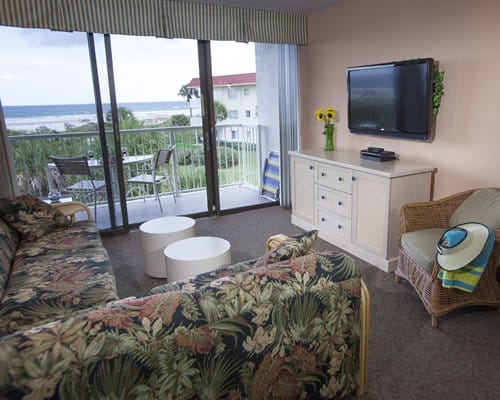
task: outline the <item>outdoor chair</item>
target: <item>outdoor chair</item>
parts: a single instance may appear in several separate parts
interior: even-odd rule
[[[438,318],[457,309],[470,306],[488,306],[500,309],[500,285],[497,279],[497,272],[500,250],[500,188],[471,190],[450,196],[441,200],[403,205],[400,211],[400,256],[395,272],[395,280],[398,284],[402,278],[408,280],[415,289],[426,309],[431,315],[433,329],[438,327]],[[438,278],[439,268],[436,262],[437,244],[444,231],[449,228],[466,222],[480,222],[489,227],[495,235],[495,243],[488,262],[474,291],[467,292],[458,289],[442,287],[442,281]]]
[[[62,158],[52,156],[51,158],[55,165],[59,174],[62,179],[62,186],[61,191],[73,194],[74,193],[80,194],[84,196],[88,199],[88,195],[93,195],[94,205],[94,219],[97,220],[97,197],[98,191],[102,190],[106,186],[105,181],[95,179],[88,164],[87,157],[85,156],[70,158]],[[69,176],[76,176],[79,180],[75,183],[68,185],[66,185]]]
[[[159,205],[161,212],[163,212],[163,210],[159,195],[159,187],[164,181],[168,181],[169,188],[175,203],[176,201],[175,192],[174,194],[173,176],[170,161],[175,148],[175,146],[173,146],[168,149],[160,149],[157,154],[153,168],[146,169],[143,173],[137,176],[127,179],[127,183],[137,185],[141,185],[144,199],[145,200],[146,191],[144,187],[153,186],[154,195]]]

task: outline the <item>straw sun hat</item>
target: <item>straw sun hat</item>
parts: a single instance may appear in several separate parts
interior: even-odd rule
[[[438,252],[436,258],[437,263],[444,271],[455,271],[469,264],[481,254],[487,242],[489,234],[488,227],[480,223],[471,223],[473,222],[458,225],[445,231],[442,235],[437,245]]]

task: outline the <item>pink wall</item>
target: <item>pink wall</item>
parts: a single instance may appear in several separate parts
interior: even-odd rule
[[[332,105],[338,110],[335,148],[357,151],[369,145],[383,147],[396,151],[402,160],[435,166],[434,198],[440,198],[453,193],[476,187],[500,187],[500,21],[500,0],[348,0],[309,15],[309,45],[300,48],[299,58],[300,68],[301,148],[321,147],[323,143],[322,125],[314,119],[314,109]],[[347,124],[346,67],[430,56],[439,61],[441,69],[445,71],[445,92],[437,119],[435,140],[431,143],[350,134]]]

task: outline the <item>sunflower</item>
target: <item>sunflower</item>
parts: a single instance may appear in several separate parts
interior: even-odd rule
[[[326,118],[329,120],[331,120],[335,119],[336,113],[335,109],[332,107],[327,107],[325,111]]]
[[[319,110],[318,108],[315,112],[316,117],[319,122],[323,122],[325,117],[325,114],[324,114],[322,109],[320,108]]]

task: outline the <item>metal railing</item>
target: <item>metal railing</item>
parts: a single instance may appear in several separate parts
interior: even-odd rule
[[[115,152],[111,147],[110,154],[125,153],[129,156],[142,155],[155,155],[159,149],[175,146],[172,165],[175,182],[175,192],[180,193],[207,189],[206,185],[202,130],[201,126],[150,128],[120,130],[120,140],[122,148]],[[50,156],[73,157],[84,155],[102,160],[102,153],[98,131],[90,132],[58,133],[9,136],[13,152],[16,171],[21,192],[45,196],[53,184],[47,171],[47,166],[50,161]],[[217,149],[220,186],[237,185],[246,185],[257,189],[261,180],[262,167],[261,156],[261,130],[259,125],[217,125]],[[126,173],[132,176],[141,173],[145,166],[137,163],[126,166]],[[139,197],[138,191],[128,190],[126,199]],[[112,132],[107,132],[107,144],[113,144]]]

